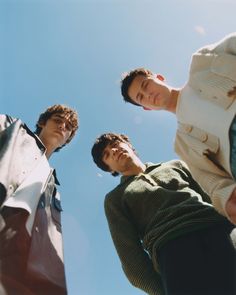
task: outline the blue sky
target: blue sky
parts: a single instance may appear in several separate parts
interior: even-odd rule
[[[236,6],[235,0],[169,0],[162,1],[152,0],[76,0],[72,1],[50,0],[0,0],[0,99],[1,113],[7,113],[20,118],[33,128],[39,113],[49,106],[58,103],[66,104],[78,110],[80,121],[80,127],[78,134],[70,145],[50,159],[51,165],[56,167],[61,184],[60,189],[64,211],[63,218],[65,261],[69,295],[136,295],[145,293],[131,286],[123,273],[111,239],[104,214],[103,203],[105,194],[118,184],[119,180],[100,170],[94,165],[90,154],[91,146],[98,135],[108,131],[125,133],[129,136],[143,161],[161,162],[177,157],[172,148],[176,126],[174,115],[164,112],[146,111],[124,103],[120,95],[119,82],[121,73],[137,67],[144,66],[164,75],[169,83],[180,88],[187,79],[191,54],[201,46],[214,42],[235,30],[236,24],[235,16]]]

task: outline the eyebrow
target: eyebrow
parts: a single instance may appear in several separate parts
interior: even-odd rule
[[[146,85],[144,85],[146,81],[147,80],[143,80],[141,84],[141,88],[142,88]]]
[[[59,114],[54,114],[53,113],[52,118],[57,118],[65,120],[67,124],[70,124],[73,128],[72,122],[71,124],[70,118],[66,118],[66,117]]]
[[[53,118],[57,118],[64,119],[66,118],[59,114],[54,114],[50,117]]]

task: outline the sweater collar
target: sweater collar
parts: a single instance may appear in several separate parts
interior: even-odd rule
[[[125,176],[121,176],[120,183],[121,184],[125,183],[126,181],[131,180],[135,178],[140,176],[140,175],[148,173],[154,169],[160,166],[161,166],[162,163],[153,164],[152,162],[149,162],[145,163],[146,168],[144,172],[137,175]]]

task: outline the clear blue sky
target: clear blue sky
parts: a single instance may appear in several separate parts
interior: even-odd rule
[[[151,0],[76,0],[72,1],[50,0],[0,0],[0,99],[1,113],[7,113],[20,118],[33,128],[39,113],[47,107],[56,103],[65,103],[77,109],[80,117],[80,128],[78,134],[72,143],[59,153],[52,156],[51,163],[56,168],[61,184],[60,189],[64,211],[63,218],[65,261],[69,295],[141,295],[143,292],[131,286],[123,273],[111,239],[104,214],[103,203],[105,194],[118,184],[119,180],[100,170],[93,164],[90,151],[96,136],[109,131],[125,133],[129,136],[143,161],[158,162],[176,158],[172,148],[176,125],[174,116],[165,112],[144,111],[123,102],[120,94],[119,83],[121,73],[140,66],[144,66],[164,75],[169,83],[177,87],[184,84],[188,76],[188,71],[191,54],[200,47],[218,40],[228,33],[235,31],[236,25],[235,13],[236,9],[236,0],[167,0],[163,1]]]

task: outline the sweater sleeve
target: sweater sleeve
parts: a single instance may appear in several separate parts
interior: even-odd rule
[[[143,249],[142,244],[139,237],[134,225],[130,222],[130,217],[126,216],[126,215],[120,203],[119,198],[113,198],[107,194],[105,201],[105,211],[109,226],[112,238],[121,262],[123,270],[131,283],[134,286],[141,289],[148,294],[153,295],[163,295],[162,287],[162,283],[161,278],[159,273],[154,270],[152,262],[147,252]]]

